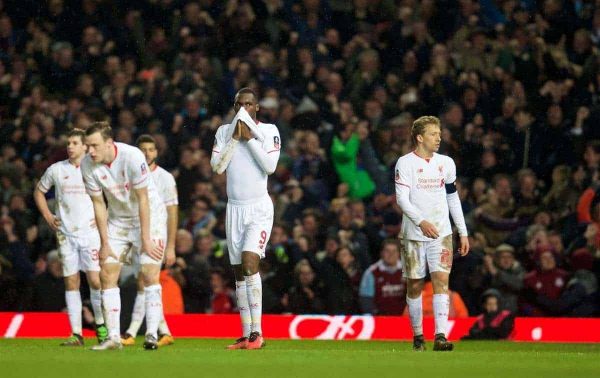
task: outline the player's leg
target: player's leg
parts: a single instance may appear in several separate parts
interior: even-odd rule
[[[72,332],[72,336],[60,345],[64,346],[83,346],[82,329],[82,303],[80,291],[80,264],[79,257],[72,239],[59,236],[59,254],[62,262],[65,287],[65,299],[67,307],[67,311]]]
[[[108,337],[108,329],[105,324],[102,303],[102,291],[99,271],[87,271],[86,274],[90,291],[90,300],[92,307],[95,322],[97,339],[100,344]]]
[[[114,256],[109,256],[106,260],[101,263],[100,279],[102,288],[102,299],[105,323],[108,329],[109,337],[102,343],[91,348],[93,350],[104,350],[121,349],[122,345],[120,339],[120,325],[121,303],[120,290],[118,284],[122,261],[129,261],[129,254],[131,253],[132,245],[128,240],[128,234],[121,230],[116,230],[109,223],[109,235],[120,235],[121,239],[109,237],[109,241],[112,252]]]
[[[242,336],[233,343],[227,346],[227,349],[233,350],[240,349],[246,349],[248,345],[248,341],[251,331],[251,320],[250,307],[248,301],[247,291],[245,278],[243,272],[241,261],[241,253],[234,253],[232,248],[229,248],[230,261],[237,264],[232,265],[236,282],[236,298],[237,306],[239,311],[242,328]]]
[[[144,349],[150,350],[154,350],[158,348],[158,326],[162,318],[163,313],[162,302],[162,291],[159,279],[160,273],[160,262],[156,263],[152,263],[152,259],[146,254],[142,254],[141,259],[142,265],[141,272],[144,282],[144,287],[146,322],[146,333],[144,345]]]
[[[402,241],[402,254],[403,274],[407,279],[407,298],[406,298],[411,326],[413,331],[413,349],[416,351],[425,351],[425,345],[422,322],[423,318],[422,292],[424,284],[424,279],[426,272],[425,254],[423,248],[426,242],[418,241],[405,240]]]
[[[273,221],[273,205],[271,199],[267,197],[260,202],[246,209],[244,216],[247,226],[244,240],[242,258],[242,267],[246,284],[248,299],[252,321],[252,331],[249,338],[248,349],[258,349],[265,346],[264,340],[262,336],[262,282],[259,270],[260,259],[264,257],[266,245],[270,237]]]
[[[127,330],[120,340],[124,346],[130,346],[135,345],[135,338],[143,322],[145,315],[145,303],[144,280],[141,271],[141,265],[139,252],[132,255],[132,264],[137,274],[137,292],[132,312],[131,321]]]
[[[100,276],[99,251],[100,247],[100,240],[97,232],[93,232],[85,237],[78,238],[79,244],[78,248],[81,264],[81,268],[85,271],[90,291],[90,300],[92,307],[96,329],[97,342],[102,343],[108,336],[108,329],[105,324],[102,306],[102,296]]]
[[[67,311],[72,331],[72,336],[60,345],[63,346],[80,346],[85,345],[82,336],[82,303],[80,291],[80,280],[79,271],[75,274],[64,277],[65,287],[65,298],[67,306]]]
[[[453,348],[453,344],[447,341],[446,336],[447,332],[448,316],[450,303],[448,290],[449,276],[452,264],[452,235],[449,235],[431,244],[427,252],[429,269],[430,269],[433,288],[433,305],[435,325],[435,334],[434,351],[451,351]]]
[[[243,227],[243,220],[241,214],[241,207],[228,204],[226,210],[226,236],[229,258],[231,264],[233,269],[236,283],[236,299],[237,305],[240,315],[242,330],[242,336],[233,343],[227,346],[227,349],[233,350],[240,349],[246,349],[251,331],[251,321],[250,308],[248,300],[246,283],[242,267],[242,255]]]
[[[164,307],[161,320],[158,327],[158,336],[159,334],[158,342],[158,346],[160,347],[174,344],[174,339],[166,321],[164,314]]]

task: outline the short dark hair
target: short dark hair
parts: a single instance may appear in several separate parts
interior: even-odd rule
[[[240,95],[245,94],[252,94],[256,102],[258,102],[258,97],[256,93],[252,88],[248,87],[243,87],[237,92],[235,96],[236,98]]]
[[[76,137],[80,137],[82,143],[86,134],[86,133],[84,130],[76,128],[71,128],[66,134],[67,138]]]
[[[97,121],[99,122],[94,122],[90,124],[90,125],[86,130],[85,135],[90,136],[96,133],[100,133],[103,139],[104,140],[113,139],[113,131],[109,123],[105,121]]]
[[[136,141],[136,146],[138,146],[138,147],[142,144],[147,143],[151,143],[155,145],[156,147],[156,141],[153,136],[152,136],[148,134],[143,134],[139,136]]]

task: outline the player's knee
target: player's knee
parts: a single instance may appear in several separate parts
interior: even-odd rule
[[[65,280],[65,287],[67,291],[79,290],[80,282],[79,278],[79,274],[75,274],[75,275],[65,277],[64,282]]]
[[[157,265],[144,264],[140,271],[143,281],[144,286],[149,286],[154,285],[159,283],[160,267]]]

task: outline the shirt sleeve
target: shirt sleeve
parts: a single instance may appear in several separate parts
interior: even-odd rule
[[[84,184],[87,193],[91,196],[98,196],[102,195],[102,189],[98,181],[93,173],[93,169],[91,165],[84,160],[81,165],[81,171]]]
[[[51,165],[45,172],[41,178],[38,184],[38,188],[42,193],[46,193],[55,185],[56,175],[56,167],[55,165]]]
[[[396,199],[403,212],[417,227],[424,219],[423,215],[420,213],[419,209],[410,202],[410,193],[412,181],[410,178],[410,171],[406,164],[401,164],[401,159],[399,159],[395,168],[395,183]]]
[[[131,185],[133,189],[140,189],[148,187],[149,183],[149,169],[145,160],[145,157],[140,150],[135,151],[127,162],[127,168],[129,173],[129,177],[131,181]]]
[[[252,139],[247,142],[253,157],[266,174],[270,175],[275,171],[280,154],[281,146],[280,134],[277,128],[274,125],[265,136],[265,139],[262,144],[256,139]]]
[[[215,134],[215,138],[212,150],[210,163],[213,170],[219,162],[221,154],[225,146],[225,142],[224,133],[227,129],[226,125],[220,127]]]
[[[468,236],[468,232],[465,221],[459,196],[456,191],[446,195],[446,197],[450,214],[458,230],[460,236]],[[446,180],[446,184],[454,185],[456,180],[456,166],[452,158],[448,158],[449,162],[447,167]]]
[[[166,172],[165,177],[166,184],[165,189],[163,195],[163,199],[165,206],[171,206],[178,205],[178,195],[176,183],[174,177],[170,173]]]
[[[456,180],[456,166],[454,160],[448,156],[448,160],[446,170],[446,174],[445,183],[447,184],[451,184],[455,182]]]

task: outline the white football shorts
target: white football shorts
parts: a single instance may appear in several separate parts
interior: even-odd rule
[[[425,277],[428,268],[430,272],[441,272],[450,273],[453,260],[453,242],[452,235],[448,235],[429,241],[402,240],[402,259],[403,273],[404,277],[411,279],[421,279]]]
[[[266,244],[269,240],[273,224],[274,211],[273,202],[267,194],[265,197],[254,201],[245,201],[242,203],[231,200],[228,201],[226,212],[226,225],[227,243],[230,262],[233,265],[238,265],[242,263],[242,251],[257,253],[263,259],[265,255]]]
[[[66,236],[60,232],[57,232],[58,250],[62,263],[63,275],[65,277],[71,276],[76,274],[80,271],[88,272],[89,271],[100,271],[99,259],[100,239],[97,229],[85,234],[74,236]]]

